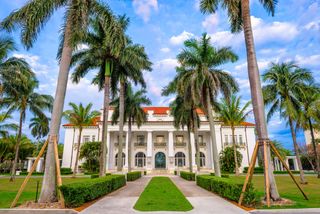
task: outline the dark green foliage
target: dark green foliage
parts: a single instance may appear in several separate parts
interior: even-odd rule
[[[263,167],[255,167],[254,170],[254,174],[260,174],[264,173],[264,171]],[[247,173],[248,171],[248,167],[244,167],[243,173]]]
[[[221,177],[224,178],[228,178],[231,177],[227,174],[222,174]]]
[[[272,173],[277,174],[288,174],[288,172],[286,171],[275,171]],[[290,171],[294,174],[298,174],[301,172],[297,171]]]
[[[81,165],[83,169],[87,172],[90,172],[97,173],[99,169],[99,158],[100,146],[100,142],[87,142],[82,145],[81,146],[80,150],[80,154],[79,158],[85,160],[85,162]]]
[[[197,177],[197,185],[203,188],[213,192],[221,196],[229,199],[233,201],[238,201],[242,190],[243,185],[243,181],[236,180],[228,178],[220,178],[215,176],[205,175],[200,175],[198,176]],[[245,205],[250,206],[254,204],[257,200],[257,196],[252,184],[248,183],[248,188],[244,196],[243,202]]]
[[[181,178],[186,179],[184,180],[194,181],[195,179],[195,173],[183,171],[180,171],[180,174]]]
[[[210,173],[211,176],[215,176],[215,173]]]
[[[60,169],[61,175],[67,175],[72,174],[72,172],[71,168],[62,168]]]
[[[136,172],[131,172],[127,173],[127,181],[132,181],[136,180],[140,178],[142,174],[141,171],[134,171]]]
[[[98,178],[99,176],[99,174],[91,174],[90,178],[91,176],[91,179]]]
[[[106,173],[105,176],[107,176],[111,175],[111,173]]]
[[[144,175],[147,175],[147,171],[144,171]]]
[[[235,171],[235,167],[234,154],[233,147],[227,147],[222,151],[220,153],[220,158],[221,170],[225,172],[229,172],[232,173]],[[238,150],[237,153],[238,167],[241,167],[242,159],[243,158],[241,153]]]
[[[177,171],[175,169],[174,171],[174,175],[177,175]]]
[[[32,175],[42,175],[45,173],[41,172],[33,172]],[[28,175],[28,172],[24,171],[19,173],[21,174],[19,175]]]
[[[66,207],[76,207],[80,206],[86,202],[90,201],[105,195],[125,185],[126,184],[125,175],[111,175],[109,176],[103,177],[89,180],[85,181],[62,185],[60,188],[64,196]]]

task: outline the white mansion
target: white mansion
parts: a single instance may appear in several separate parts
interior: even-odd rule
[[[132,159],[131,161],[133,170],[145,170],[149,172],[153,171],[164,170],[171,173],[175,170],[185,169],[188,167],[187,130],[176,130],[173,125],[173,118],[170,114],[170,107],[143,107],[147,115],[147,122],[139,128],[133,124],[132,131]],[[248,165],[256,141],[255,136],[254,124],[245,122],[240,126],[236,127],[235,133],[236,142],[239,146],[239,150],[242,154],[243,158],[241,165],[242,168]],[[211,140],[209,130],[209,124],[204,114],[200,111],[198,111],[201,121],[199,132],[200,158],[201,170],[206,171],[213,170]],[[65,134],[62,167],[73,167],[75,160],[75,156],[77,147],[78,131],[72,124],[64,124]],[[116,171],[118,147],[118,135],[119,126],[110,124],[108,127],[107,144],[108,151],[107,158],[107,171]],[[216,120],[215,127],[217,147],[219,152],[228,146],[232,145],[231,127],[225,125],[220,121]],[[102,137],[102,124],[101,118],[97,118],[94,124],[83,129],[81,143],[92,141],[100,141]],[[125,137],[125,143],[123,147],[124,169],[127,170],[128,156],[128,138]],[[195,158],[195,148],[193,134],[191,135],[192,164],[196,169]],[[109,109],[109,122],[113,112],[112,108]],[[127,125],[123,129],[127,134]]]

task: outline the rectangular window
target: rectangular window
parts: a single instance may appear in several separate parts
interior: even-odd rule
[[[126,141],[126,135],[123,135],[123,143],[127,142]],[[118,143],[119,141],[119,134],[117,137]]]
[[[88,135],[84,135],[83,138],[83,143],[89,142],[90,140],[90,136]]]
[[[203,143],[203,135],[198,135],[199,139],[199,143]]]
[[[95,142],[95,135],[92,135],[92,142]]]
[[[184,139],[183,135],[176,135],[176,141],[177,143],[181,143],[185,140]]]
[[[144,144],[145,142],[145,136],[143,135],[137,135],[137,143],[140,144]]]
[[[224,141],[225,139],[224,143],[226,144],[230,143],[228,141],[228,135],[223,136],[225,137]]]
[[[242,135],[239,135],[239,143],[240,145],[244,144],[243,141]]]
[[[164,136],[162,135],[157,135],[156,138],[156,142],[159,143],[163,143],[164,141]]]

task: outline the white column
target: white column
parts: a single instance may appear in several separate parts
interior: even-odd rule
[[[28,160],[27,172],[29,172],[31,169],[32,165],[32,161],[33,160],[29,159]]]
[[[169,157],[173,157],[174,155],[174,148],[173,135],[173,131],[169,131],[168,134],[168,155]]]
[[[196,165],[195,160],[195,152],[196,154],[195,147],[194,134],[192,133],[190,133],[190,138],[191,146],[192,160],[192,165],[195,166]]]
[[[294,157],[294,170],[297,171],[299,170],[298,166],[298,162],[296,157]]]
[[[152,139],[152,131],[148,131],[147,136],[147,150],[146,165],[147,170],[152,170],[152,160],[153,150],[152,152],[153,147],[152,144],[153,146]]]
[[[111,142],[110,144],[111,138],[109,130],[107,133],[107,143],[106,141],[107,145],[107,152],[106,156],[107,154],[106,161],[106,170],[111,169],[109,168],[111,159],[110,157],[111,153],[111,147],[110,149]]]
[[[128,167],[128,143],[129,141],[128,136],[128,132],[126,132],[125,148],[125,163],[124,167],[128,168],[126,167]]]

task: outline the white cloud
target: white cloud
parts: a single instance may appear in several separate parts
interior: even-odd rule
[[[316,55],[306,56],[297,55],[295,56],[295,60],[299,65],[308,66],[319,66],[320,64],[320,54]]]
[[[218,26],[219,22],[218,14],[212,14],[208,16],[207,16],[203,22],[202,23],[203,28],[209,33],[212,33],[216,31],[216,27]]]
[[[312,30],[319,31],[320,29],[320,21],[312,21],[310,22],[303,27],[308,30]]]
[[[182,33],[176,36],[172,36],[169,41],[170,41],[171,44],[175,45],[179,45],[183,44],[183,42],[189,39],[195,35],[191,33],[186,31],[183,31]]]
[[[162,72],[173,71],[174,71],[175,67],[179,65],[178,64],[177,59],[172,58],[169,58],[165,59],[158,61],[154,64],[154,70],[158,70]]]
[[[165,47],[163,48],[161,48],[160,51],[164,53],[167,53],[171,51],[169,48]]]
[[[16,54],[13,54],[14,57],[21,58],[25,59],[28,64],[29,64],[31,68],[35,73],[37,75],[47,75],[50,69],[51,71],[52,69],[52,67],[50,67],[47,65],[40,63],[40,57],[36,55],[26,54],[14,53]],[[57,65],[53,66],[56,67],[56,66]]]
[[[270,62],[274,62],[278,60],[275,59],[262,59],[257,62],[258,64],[259,70],[262,71],[264,70],[269,66]],[[236,65],[235,68],[235,70],[240,71],[247,71],[247,62],[244,62],[244,63]]]
[[[159,11],[158,10],[158,4],[157,0],[133,0],[133,3],[132,3],[136,14],[140,16],[146,22],[148,22],[150,18],[151,10]]]

